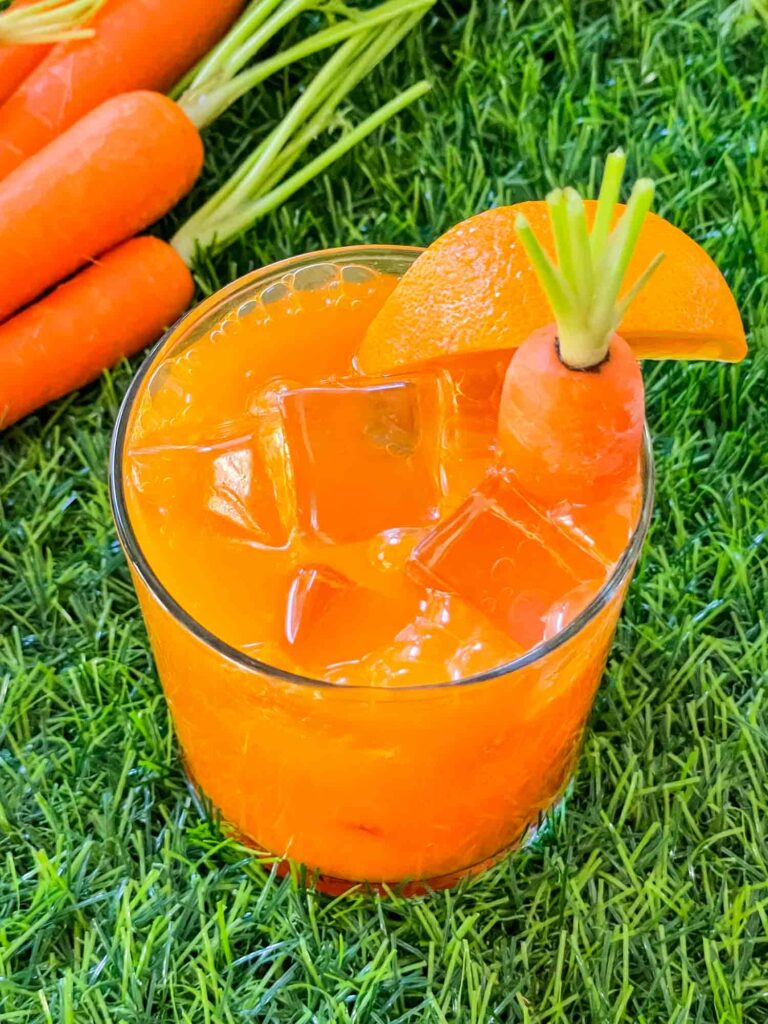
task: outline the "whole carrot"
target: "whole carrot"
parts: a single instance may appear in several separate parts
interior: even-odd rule
[[[202,166],[203,148],[198,132],[176,103],[159,93],[135,92],[108,100],[0,183],[0,321],[96,256],[148,226],[172,207],[193,185]],[[137,301],[144,301],[144,294],[139,291]]]
[[[170,246],[155,237],[139,237],[120,245],[39,301],[0,326],[0,429],[6,427],[35,409],[94,379],[108,366],[144,347],[175,321],[192,299],[194,284],[185,264]]]
[[[106,99],[132,90],[168,91],[221,37],[244,7],[244,0],[109,0],[91,23],[94,33],[92,38],[60,44],[39,65],[0,109],[0,179]]]

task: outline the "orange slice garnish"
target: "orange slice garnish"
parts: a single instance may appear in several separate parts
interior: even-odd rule
[[[365,373],[380,373],[426,361],[475,352],[515,349],[535,330],[552,321],[553,314],[515,230],[516,215],[523,213],[539,239],[553,251],[552,233],[547,204],[541,200],[488,210],[460,223],[438,238],[418,259],[391,294],[370,327],[359,353],[359,365]],[[630,343],[638,358],[737,361],[746,355],[745,334],[735,299],[719,269],[701,246],[658,215],[648,213],[625,278],[633,282],[659,252],[664,252],[664,261],[632,303],[618,332]],[[596,201],[585,202],[588,224],[593,219]],[[616,205],[615,220],[623,213],[624,205]]]

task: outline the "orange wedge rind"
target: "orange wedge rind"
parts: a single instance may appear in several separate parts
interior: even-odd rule
[[[515,349],[535,330],[552,321],[551,309],[515,230],[515,218],[522,212],[543,244],[554,249],[547,203],[541,200],[488,210],[460,223],[441,236],[418,258],[383,306],[368,331],[359,354],[359,364],[364,373],[384,373],[427,361],[482,351]],[[665,253],[663,263],[631,305],[618,331],[641,359],[666,359],[739,361],[747,354],[745,334],[736,302],[722,274],[704,249],[686,234],[652,212],[646,218],[625,279],[633,281],[659,252]],[[588,224],[594,216],[596,201],[585,202]],[[617,220],[625,207],[617,205],[614,216]]]

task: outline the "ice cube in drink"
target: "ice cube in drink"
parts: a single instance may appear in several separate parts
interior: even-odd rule
[[[642,486],[639,472],[607,490],[605,495],[587,504],[563,502],[549,510],[549,517],[558,527],[574,539],[576,543],[591,552],[608,566],[613,566],[621,556],[637,526],[642,500]]]
[[[523,649],[495,626],[481,613],[454,595],[430,590],[425,595],[412,619],[400,630],[394,640],[370,652],[356,665],[343,668],[329,676],[335,682],[356,682],[379,687],[426,686],[463,679],[493,669],[518,657]]]
[[[510,481],[498,476],[490,476],[453,515],[444,520],[415,548],[410,565],[413,573],[430,585],[457,595],[483,612],[494,623],[526,650],[543,640],[546,615],[551,606],[581,582],[605,577],[605,565],[580,547],[528,501]]]
[[[299,524],[304,533],[330,543],[366,540],[385,530],[429,524],[437,518],[441,492],[440,457],[444,382],[438,374],[422,374],[400,379],[363,380],[351,378],[332,384],[286,391],[279,397],[292,464]]]
[[[300,566],[290,581],[284,601],[285,611],[283,643],[293,659],[314,672],[322,671],[337,663],[356,662],[370,651],[390,642],[416,613],[422,596],[414,585],[410,588],[406,599],[383,594],[358,584],[334,569],[319,563]]]
[[[178,519],[178,509],[196,510],[207,531],[214,535],[247,541],[271,547],[279,547],[287,542],[293,519],[293,499],[290,490],[290,470],[282,437],[282,426],[278,410],[265,400],[253,412],[205,434],[197,444],[172,444],[141,446],[131,449],[130,471],[132,484],[145,502],[165,519]]]

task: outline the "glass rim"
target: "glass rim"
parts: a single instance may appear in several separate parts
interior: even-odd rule
[[[108,469],[109,498],[117,535],[127,559],[152,596],[177,623],[215,653],[245,670],[295,685],[333,690],[382,691],[382,686],[366,683],[338,683],[306,676],[259,660],[223,640],[192,616],[170,593],[155,573],[134,532],[126,506],[123,476],[123,453],[130,417],[144,381],[158,356],[173,337],[188,332],[207,315],[225,305],[233,296],[266,278],[300,264],[326,261],[335,257],[404,256],[424,252],[423,247],[392,245],[352,245],[316,251],[287,258],[250,272],[205,299],[177,321],[148,352],[132,379],[119,407],[111,439]],[[407,684],[389,689],[400,691],[434,690],[475,685],[501,678],[535,664],[582,632],[622,586],[637,561],[651,521],[655,483],[655,471],[650,434],[646,423],[644,427],[642,455],[642,503],[637,525],[614,568],[598,592],[581,612],[562,630],[550,639],[544,640],[515,658],[491,669],[465,677],[430,683]]]

